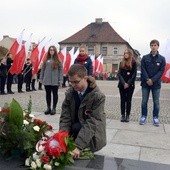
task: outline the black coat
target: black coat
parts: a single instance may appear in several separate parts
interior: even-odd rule
[[[132,69],[125,68],[121,68],[119,67],[118,75],[119,83],[118,81],[118,86],[119,88],[123,88],[125,83],[126,83],[130,86],[128,87],[134,87],[135,85],[135,81],[137,70],[137,65],[135,61],[133,59],[132,63],[133,61],[132,65]]]
[[[93,72],[92,61],[90,57],[88,57],[84,64],[83,64],[87,70],[87,72],[88,76],[92,76],[93,74]],[[77,57],[74,62],[74,64],[79,64]]]
[[[0,76],[5,77],[7,76],[7,66],[5,64],[1,63],[0,68]]]
[[[11,68],[13,61],[12,59],[8,57],[6,63],[7,67],[7,71]]]

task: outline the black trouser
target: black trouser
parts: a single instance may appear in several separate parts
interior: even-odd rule
[[[6,76],[0,76],[0,84],[1,82],[0,87],[1,94],[4,94],[5,93],[4,89],[5,90]]]
[[[66,87],[66,82],[68,79],[68,77],[67,76],[63,76],[63,82],[62,87]]]
[[[32,79],[31,86],[32,86],[32,90],[35,90],[35,83],[36,79]]]
[[[38,89],[41,90],[42,88],[42,83],[40,82],[38,82]]]
[[[53,109],[57,109],[56,108],[58,101],[58,86],[45,85],[46,97],[47,108],[51,108],[51,92],[53,95]]]
[[[8,71],[7,80],[7,92],[11,92],[12,90],[11,89],[13,81],[13,75],[9,72]]]
[[[120,103],[121,109],[121,115],[125,115],[125,111],[126,113],[126,115],[130,115],[131,107],[132,96],[134,91],[134,87],[130,87],[126,89],[122,88],[119,88],[120,96],[120,101],[121,105]]]
[[[22,91],[23,79],[23,75],[21,74],[19,74],[17,75],[18,79],[18,92],[21,92]]]
[[[25,76],[25,79],[24,80],[26,84],[26,91],[30,91],[31,89],[30,88],[32,76]]]
[[[82,125],[78,122],[76,123],[74,123],[71,128],[70,135],[71,136],[75,139],[76,139],[79,132],[82,127]]]

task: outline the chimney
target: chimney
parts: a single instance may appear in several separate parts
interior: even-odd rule
[[[96,18],[95,21],[97,24],[102,24],[103,19],[101,18]]]
[[[3,35],[3,39],[8,38],[9,38],[9,35]]]

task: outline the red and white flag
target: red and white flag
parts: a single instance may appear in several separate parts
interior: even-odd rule
[[[101,55],[95,60],[98,60],[98,62],[96,70],[97,73],[102,73],[103,71],[103,56]]]
[[[74,64],[74,62],[77,57],[79,53],[79,47],[76,52],[73,54],[71,54],[71,61],[70,66]]]
[[[32,73],[33,75],[38,73],[38,71],[40,63],[42,60],[45,54],[45,46],[44,39],[46,38],[43,38],[41,42],[34,48],[30,56],[30,59],[33,66],[33,73]]]
[[[165,82],[168,82],[166,83],[170,82],[170,40],[168,40],[161,46],[160,50],[160,54],[161,54],[165,57],[166,61],[166,64],[164,72],[161,79]]]
[[[60,59],[63,64],[63,67],[66,60],[66,52],[67,54],[66,50],[67,52],[66,47],[65,47],[60,51],[59,50],[58,55]]]
[[[165,82],[168,83],[170,82],[170,65],[168,62],[165,67],[165,70],[163,74],[161,79]]]
[[[10,73],[13,74],[19,74],[21,73],[25,62],[30,48],[32,33],[29,38],[24,45],[22,45],[21,49],[16,55],[13,61],[13,63],[10,69]]]
[[[71,59],[74,54],[74,47],[72,47],[72,48],[66,55],[66,57],[63,68],[63,74],[66,75],[70,67],[71,61]]]
[[[9,53],[13,54],[12,55],[13,60],[14,59],[17,53],[21,50],[22,46],[22,39],[25,28],[20,34],[19,36],[14,42],[10,48]]]
[[[93,75],[95,72],[95,55],[90,55],[90,56],[92,63],[93,71]]]

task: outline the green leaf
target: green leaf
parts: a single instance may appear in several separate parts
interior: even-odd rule
[[[71,155],[68,157],[69,163],[70,161],[72,165],[74,162],[74,160],[72,156]]]
[[[14,98],[10,104],[9,109],[10,109],[9,116],[9,123],[16,125],[18,128],[21,128],[23,124],[23,111],[19,103],[18,103]]]

